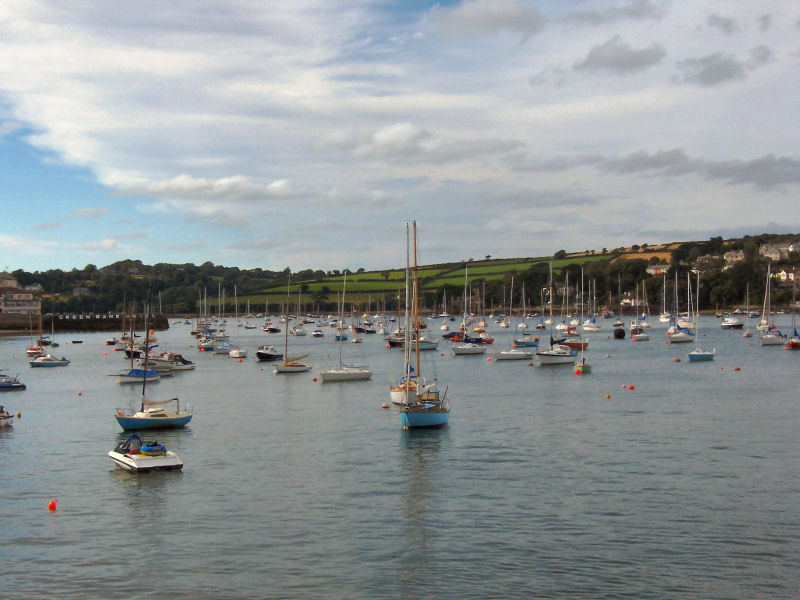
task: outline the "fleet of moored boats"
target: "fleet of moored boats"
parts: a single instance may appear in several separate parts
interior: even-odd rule
[[[400,408],[400,420],[404,429],[438,427],[448,423],[451,410],[446,388],[440,393],[438,380],[424,377],[421,353],[438,348],[440,339],[431,339],[419,332],[426,325],[419,311],[416,223],[413,223],[413,269],[409,258],[412,247],[407,227],[405,326],[385,335],[387,346],[403,348],[402,374],[390,389],[389,400]],[[125,352],[130,361],[130,369],[114,374],[118,383],[139,383],[142,387],[138,410],[117,409],[116,419],[123,430],[136,432],[185,427],[193,417],[191,406],[182,407],[178,397],[156,400],[147,397],[147,385],[180,371],[194,370],[196,363],[175,352],[154,352],[155,337],[150,329],[150,300],[148,296],[145,334],[139,341],[132,328],[119,338],[109,338],[105,343]],[[493,352],[496,360],[528,360],[532,366],[534,355],[540,366],[576,365],[575,374],[592,373],[585,352],[589,346],[588,334],[602,331],[601,319],[616,316],[607,308],[586,318],[567,317],[554,327],[553,303],[548,301],[549,317],[545,322],[543,310],[535,327],[540,330],[550,327],[549,345],[539,345],[539,336],[531,333],[512,336],[513,320],[501,314],[494,322],[509,330],[507,349]],[[134,472],[182,469],[183,463],[179,456],[156,441],[145,441],[135,432],[107,454],[117,467]],[[800,349],[800,340],[792,311],[792,333],[785,336],[771,321],[770,290],[768,270],[763,312],[741,311],[719,317],[722,330],[743,330],[742,337],[752,337],[749,319],[761,317],[756,328],[763,346],[782,345],[787,349]],[[700,279],[697,275],[694,303],[691,292],[691,280],[687,277],[687,314],[682,320],[675,310],[662,313],[658,320],[667,324],[666,335],[668,344],[694,342],[694,349],[688,352],[689,362],[714,360],[717,351],[700,348],[698,325]],[[455,317],[443,313],[431,315],[431,319],[442,318],[443,339],[450,342],[453,356],[483,354],[494,341],[485,331],[485,320],[464,312],[458,332],[450,332],[447,323],[455,321]],[[335,328],[339,354],[338,365],[319,371],[323,382],[343,382],[369,379],[372,375],[371,367],[345,364],[342,358],[347,334],[342,307],[335,319],[328,319],[327,326]],[[287,313],[282,317],[284,340],[283,352],[268,344],[257,347],[256,354],[259,361],[272,361],[276,375],[309,372],[313,366],[299,361],[309,355],[289,356],[290,317],[287,288]],[[230,349],[223,321],[205,318],[192,333],[198,338],[197,349],[224,354],[242,361],[247,352],[236,345]],[[66,357],[56,358],[45,351],[40,325],[39,341],[26,350],[31,367],[66,367],[71,363]],[[351,319],[350,331],[355,334],[386,332],[395,317],[376,317],[374,326],[367,314],[362,322]],[[631,342],[649,341],[649,313],[632,317],[630,324]],[[324,337],[325,323],[308,316],[291,327],[293,335],[306,335],[304,324],[317,324],[310,337]],[[18,376],[0,372],[0,391],[26,390],[26,386]],[[0,405],[0,427],[13,424],[14,416]],[[625,324],[618,318],[612,325],[615,338],[625,338]],[[268,317],[262,330],[274,333],[282,332],[280,327],[271,325]],[[528,326],[524,311],[516,330],[524,331]],[[549,297],[553,298],[551,270]],[[676,296],[672,306],[679,306]]]

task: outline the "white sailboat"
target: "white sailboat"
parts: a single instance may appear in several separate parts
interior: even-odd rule
[[[576,362],[577,356],[570,347],[562,344],[553,343],[552,322],[552,302],[553,298],[552,275],[552,262],[550,265],[549,288],[549,297],[550,345],[547,349],[542,348],[535,353],[539,361],[540,366],[546,366],[572,364]]]
[[[360,366],[344,364],[342,360],[342,349],[345,336],[340,334],[337,341],[339,350],[338,365],[319,372],[323,382],[336,382],[365,380],[370,379],[372,375],[372,371],[369,366]],[[339,318],[339,324],[344,322],[343,312],[346,284],[346,269],[345,272],[343,282],[342,300]]]
[[[697,298],[695,312],[694,310],[695,325],[694,329],[695,333],[695,349],[688,353],[689,362],[708,361],[715,360],[715,348],[710,351],[701,349],[699,345],[699,331],[697,323],[697,319],[699,314],[699,302],[700,280],[700,276],[698,271],[697,276],[697,288],[696,292]]]
[[[530,360],[533,356],[533,352],[522,348],[519,348],[512,344],[512,336],[511,334],[512,328],[509,327],[508,336],[508,348],[499,352],[495,355],[496,360]],[[509,305],[513,307],[513,289],[514,279],[512,275]]]

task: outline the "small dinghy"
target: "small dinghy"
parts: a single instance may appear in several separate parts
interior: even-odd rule
[[[115,449],[109,452],[108,455],[118,468],[137,473],[161,470],[180,470],[183,466],[183,462],[175,452],[167,450],[165,446],[156,441],[142,441],[138,435],[133,434],[124,441],[117,445]]]

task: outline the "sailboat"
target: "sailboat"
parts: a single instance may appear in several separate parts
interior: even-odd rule
[[[275,365],[274,374],[307,372],[311,370],[313,365],[297,362],[308,356],[308,353],[297,356],[288,356],[288,320],[290,285],[291,276],[289,275],[287,282],[286,322],[284,351],[283,355],[284,361]]]
[[[562,344],[554,343],[553,338],[552,313],[553,290],[552,283],[553,279],[552,274],[552,262],[550,265],[549,288],[549,305],[550,339],[551,341],[549,349],[541,349],[535,352],[541,366],[559,365],[566,364],[574,364],[576,361],[576,355],[570,347]]]
[[[791,312],[792,324],[792,332],[789,339],[784,348],[788,350],[800,350],[800,336],[797,331],[795,323],[796,295],[795,296],[796,282],[796,273],[793,269],[792,276],[792,301]]]
[[[588,346],[588,339],[587,342],[580,350],[580,360],[576,366],[575,373],[576,375],[591,374],[592,370],[592,366],[586,361],[585,351]],[[584,278],[583,269],[581,269],[581,290],[580,313],[580,318],[583,322],[584,292]]]
[[[390,387],[390,396],[392,403],[400,405],[407,405],[415,400],[415,394],[435,389],[435,383],[429,384],[417,376],[416,370],[412,364],[411,357],[412,346],[411,342],[411,306],[410,295],[411,291],[410,276],[410,267],[408,229],[407,225],[406,238],[405,306],[405,312],[403,334],[404,369],[403,374],[397,384]]]
[[[695,337],[694,332],[689,329],[684,327],[678,323],[677,319],[678,311],[678,304],[677,271],[675,274],[675,286],[673,302],[673,310],[670,317],[670,324],[665,333],[669,339],[669,343],[684,343],[693,341]],[[690,308],[687,308],[687,312],[690,312]]]
[[[230,349],[229,353],[229,357],[234,358],[238,358],[242,359],[247,357],[247,350],[241,347],[239,339],[239,335],[237,330],[237,338],[236,345]],[[237,326],[241,326],[241,322],[239,321],[238,310],[238,304],[237,289],[234,284],[235,312],[235,319]]]
[[[467,289],[468,289],[468,268],[465,266],[465,278],[463,304],[464,310],[460,329],[461,337],[461,341],[453,343],[451,348],[453,355],[475,355],[485,353],[486,349],[479,337],[471,337],[468,332],[471,319],[467,312],[469,305]]]
[[[533,355],[532,351],[522,349],[517,347],[516,340],[514,340],[514,344],[512,344],[511,327],[509,327],[508,336],[508,349],[501,351],[496,354],[496,360],[526,360],[531,359]],[[514,279],[512,275],[510,295],[509,306],[513,306],[513,289]],[[524,309],[523,311],[523,319],[524,317]]]
[[[144,357],[144,376],[141,377],[142,387],[140,410],[132,414],[126,414],[124,410],[118,409],[116,416],[117,421],[124,430],[154,429],[163,428],[176,428],[183,427],[191,421],[192,417],[191,409],[186,408],[181,412],[178,396],[167,400],[155,401],[149,400],[146,395],[146,386],[149,378],[148,363],[150,333],[151,291],[148,291],[148,300],[146,318]],[[165,410],[164,406],[175,403],[175,411]]]
[[[408,403],[404,404],[400,413],[401,423],[404,429],[427,427],[438,427],[447,424],[450,414],[450,404],[447,398],[447,388],[442,396],[435,386],[418,386],[414,390],[406,391]],[[415,332],[419,336],[418,301],[418,275],[417,252],[416,222],[413,222],[414,244],[414,276],[413,299],[413,320]],[[421,382],[420,355],[418,347],[415,353],[416,375]],[[406,373],[410,368],[406,366]],[[408,233],[407,235],[407,248],[408,246]]]
[[[342,299],[339,318],[340,329],[336,330],[340,333],[335,338],[338,344],[339,354],[338,364],[334,367],[319,372],[323,382],[367,380],[371,378],[372,374],[372,370],[367,366],[345,365],[342,360],[342,342],[348,338],[342,333],[344,329],[343,325],[344,319],[343,313],[346,284],[346,269],[345,271],[343,283]]]
[[[688,353],[689,362],[708,361],[715,360],[715,348],[710,351],[701,349],[699,345],[699,331],[697,323],[699,312],[699,302],[700,276],[698,271],[697,276],[697,286],[696,295],[697,293],[696,307],[694,314],[695,349]]]
[[[783,345],[786,338],[775,326],[770,320],[771,318],[771,264],[768,264],[763,311],[761,320],[757,328],[760,332],[760,341],[762,346],[774,346]]]

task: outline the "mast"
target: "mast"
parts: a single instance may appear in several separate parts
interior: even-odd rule
[[[405,365],[406,403],[408,403],[408,383],[410,380],[410,372],[411,368],[410,359],[410,277],[409,269],[410,265],[410,251],[409,226],[407,222],[406,227],[406,260],[405,283],[405,309],[404,318],[405,322],[404,333],[404,353]]]
[[[144,411],[144,407],[146,386],[149,349],[149,339],[152,293],[152,288],[149,288],[145,320],[145,336],[144,359],[144,366],[142,378],[142,392],[141,411]],[[131,342],[131,353],[133,357],[133,342]]]
[[[416,221],[413,221],[414,255],[414,288],[413,290],[414,310],[415,344],[415,359],[418,382],[421,380],[420,365],[419,321],[418,318],[418,272],[417,249]]]
[[[285,337],[284,360],[284,364],[287,364],[288,360],[288,310],[289,302],[290,286],[291,274],[289,272],[287,282],[287,301],[286,305],[287,309],[287,321],[285,324]]]

